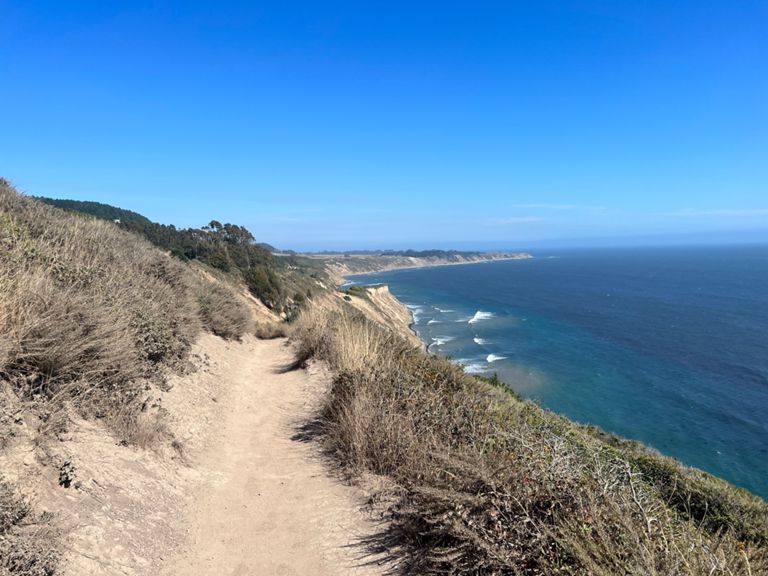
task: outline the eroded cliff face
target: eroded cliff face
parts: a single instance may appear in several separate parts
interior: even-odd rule
[[[325,271],[332,282],[339,286],[343,284],[347,275],[362,274],[388,270],[477,263],[501,260],[516,260],[532,258],[530,254],[522,252],[488,252],[486,253],[454,253],[436,256],[421,256],[354,254],[333,254],[312,256],[323,261]],[[427,348],[411,328],[413,317],[409,309],[392,294],[386,284],[375,286],[355,286],[355,290],[334,291],[330,288],[328,295],[315,301],[324,307],[341,308],[346,304],[360,311],[376,323],[393,330],[420,348]]]
[[[423,346],[423,342],[418,338],[411,328],[413,317],[409,309],[391,293],[387,285],[365,288],[369,297],[358,297],[353,300],[355,306],[376,321],[396,331],[418,346]]]
[[[342,309],[345,304],[354,308],[362,313],[368,318],[374,322],[397,333],[410,342],[416,347],[425,348],[424,344],[410,328],[413,321],[412,315],[408,308],[394,296],[386,285],[364,287],[364,292],[357,294],[346,294],[342,292],[332,293],[318,302],[323,307],[335,309]]]

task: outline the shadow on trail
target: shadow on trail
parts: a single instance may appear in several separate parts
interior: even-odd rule
[[[350,534],[351,542],[344,547],[354,551],[355,567],[379,567],[383,576],[402,576],[422,573],[417,569],[420,565],[417,551],[411,551],[408,543],[407,530],[402,530],[396,509],[382,503],[394,495],[374,492],[369,495],[369,500],[361,507],[373,512],[379,518],[373,520],[376,530],[369,535]],[[310,419],[297,424],[291,437],[292,441],[304,443],[317,443],[316,447],[327,468],[329,474],[337,477],[347,485],[355,483],[339,459],[338,454],[327,448],[323,441],[329,430],[321,414],[317,414]]]

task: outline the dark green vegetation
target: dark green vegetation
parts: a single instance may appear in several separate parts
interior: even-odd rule
[[[286,292],[278,274],[276,262],[268,248],[255,242],[253,235],[244,227],[228,223],[224,224],[214,220],[201,228],[177,228],[173,225],[158,224],[141,215],[134,212],[95,202],[38,198],[42,202],[70,211],[86,214],[112,222],[119,221],[119,228],[140,234],[156,246],[183,260],[196,260],[222,272],[237,275],[245,282],[251,292],[270,308],[281,311],[287,303]]]
[[[342,292],[347,295],[360,297],[361,298],[368,298],[368,294],[367,287],[362,286],[358,285],[352,285],[345,288],[341,289]]]
[[[327,360],[336,373],[331,392],[311,429],[320,435],[327,450],[353,479],[375,475],[385,487],[375,500],[385,502],[389,527],[368,543],[374,548],[390,552],[397,573],[420,574],[645,575],[768,574],[768,507],[764,501],[711,476],[651,452],[638,444],[569,422],[507,392],[498,381],[473,378],[447,360],[415,350],[392,333],[371,324],[362,316],[313,310],[303,314],[294,327],[300,361],[313,357]]]

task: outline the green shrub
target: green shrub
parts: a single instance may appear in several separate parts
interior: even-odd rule
[[[343,290],[346,295],[352,296],[356,296],[362,298],[369,298],[369,294],[365,286],[357,285],[351,285]]]

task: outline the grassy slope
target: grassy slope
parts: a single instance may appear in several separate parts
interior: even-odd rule
[[[73,212],[83,214],[111,222],[119,219],[119,228],[139,234],[161,249],[168,250],[182,259],[195,262],[211,273],[229,283],[244,283],[253,295],[274,311],[290,318],[295,315],[306,300],[325,285],[330,285],[325,273],[323,265],[314,260],[296,255],[272,256],[275,248],[267,244],[257,244],[234,247],[216,238],[212,232],[199,229],[181,229],[153,222],[141,214],[102,203],[48,198],[36,198],[42,202]]]
[[[228,338],[237,338],[250,328],[250,312],[227,285],[205,281],[202,275],[135,235],[122,231],[112,223],[70,214],[17,194],[7,182],[0,179],[0,449],[13,442],[14,428],[24,419],[38,427],[40,435],[54,437],[68,428],[68,410],[76,410],[83,416],[102,420],[120,441],[142,445],[161,439],[166,432],[161,425],[160,410],[148,410],[146,401],[153,386],[162,386],[164,372],[183,363],[188,347],[202,328]],[[55,541],[46,533],[47,518],[38,518],[16,488],[0,476],[0,574],[51,574],[55,569]]]
[[[251,293],[272,310],[290,313],[292,306],[291,293],[287,293],[280,280],[277,263],[269,250],[263,245],[256,244],[254,238],[248,230],[240,226],[213,221],[205,227],[180,229],[170,225],[158,224],[135,212],[96,202],[43,198],[36,198],[40,201],[73,212],[112,222],[118,222],[119,228],[139,234],[161,249],[168,251],[182,260],[199,262],[229,275],[233,278],[246,284]]]
[[[374,474],[390,483],[384,499],[393,502],[389,509],[390,528],[371,544],[391,551],[403,572],[422,574],[631,574],[642,575],[703,574],[768,574],[768,507],[764,501],[709,475],[653,453],[634,442],[624,441],[573,423],[514,396],[506,388],[470,376],[446,360],[416,351],[393,334],[374,326],[364,318],[314,310],[305,314],[294,327],[300,360],[315,357],[328,361],[337,375],[318,422],[327,449],[354,478]]]

